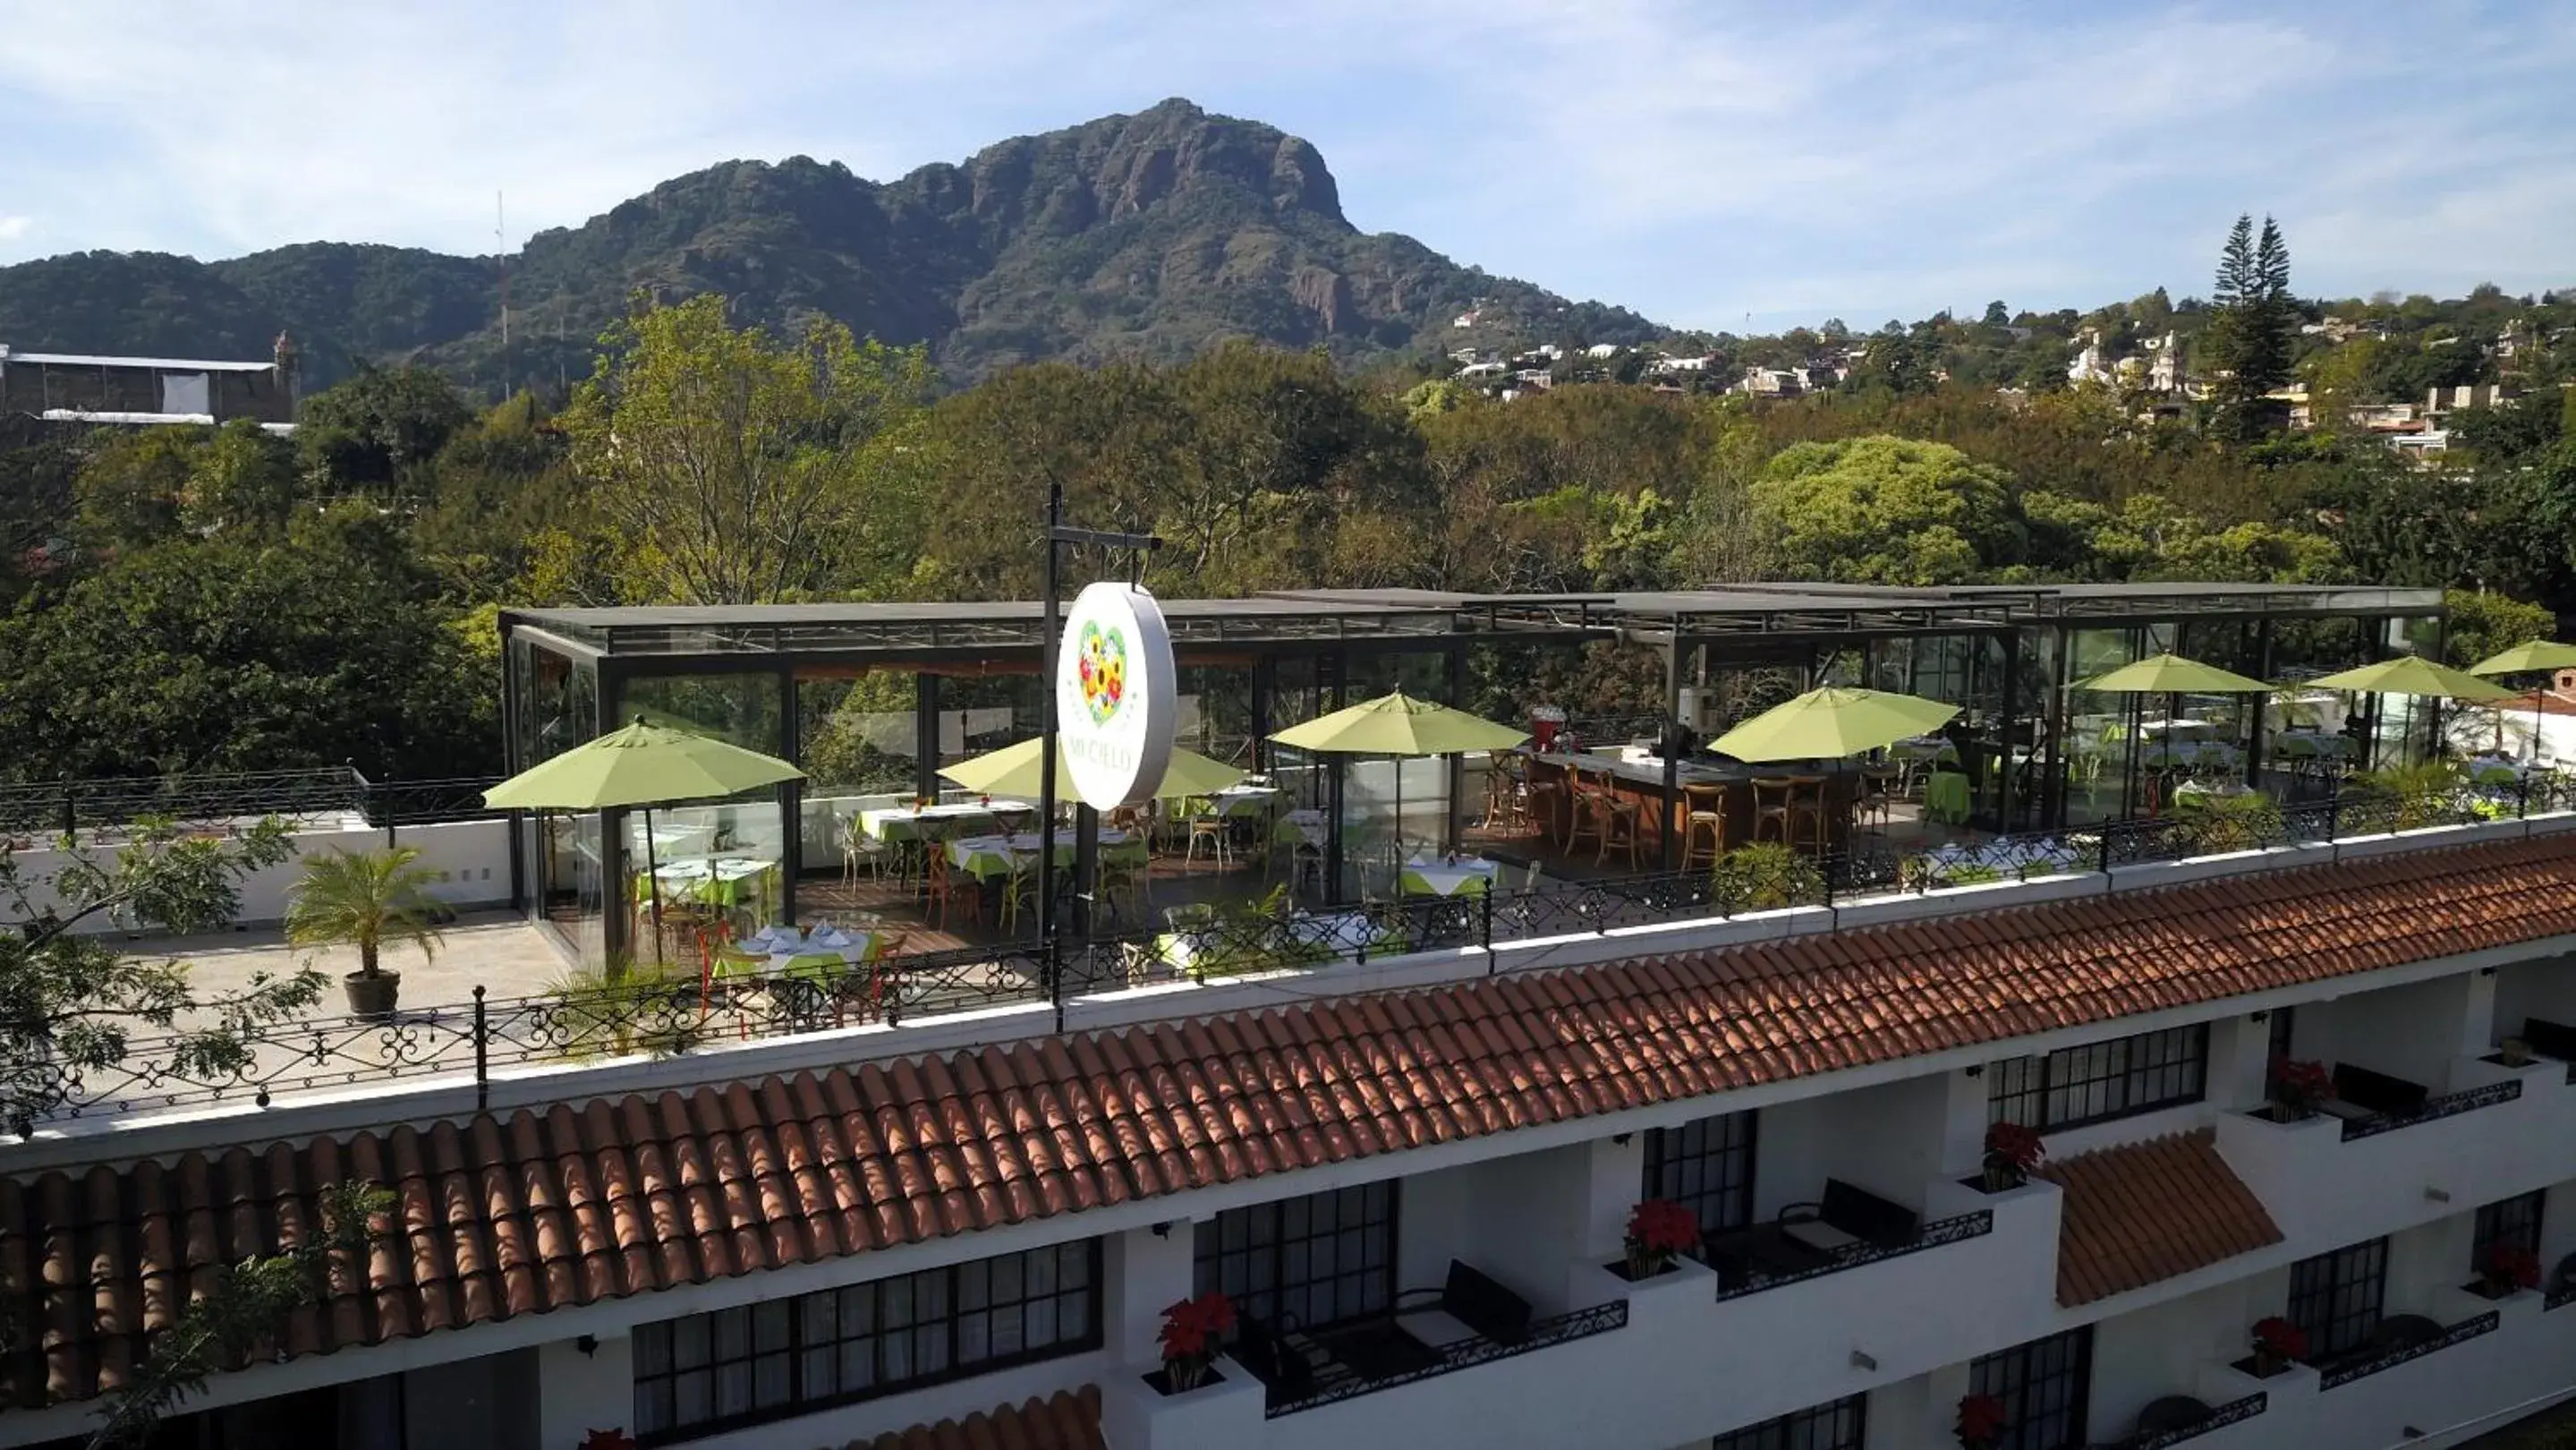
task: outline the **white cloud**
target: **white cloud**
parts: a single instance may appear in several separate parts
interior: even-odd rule
[[[2550,9],[2374,0],[2321,16],[2261,7],[2039,12],[1995,6],[1725,9],[1637,0],[1334,0],[1261,8],[1144,0],[1020,0],[939,6],[751,0],[723,9],[593,0],[531,6],[482,0],[396,10],[286,0],[240,13],[173,9],[150,25],[108,30],[77,8],[0,0],[0,103],[48,128],[13,157],[4,200],[44,217],[49,244],[230,252],[323,236],[489,251],[495,191],[507,192],[512,245],[533,228],[575,224],[664,179],[728,157],[816,154],[880,179],[1002,138],[1181,95],[1308,136],[1331,161],[1356,224],[1413,234],[1464,261],[1707,327],[1790,310],[1876,320],[2005,297],[2016,305],[2087,305],[2162,285],[2199,291],[2225,223],[2240,209],[2278,213],[2290,234],[2304,291],[2567,283],[2576,192],[2559,165],[2576,128],[2555,99],[2576,58],[2576,18]],[[2442,67],[2377,37],[2430,31],[2443,35]]]
[[[0,241],[15,241],[24,238],[33,226],[32,218],[21,215],[0,215]]]

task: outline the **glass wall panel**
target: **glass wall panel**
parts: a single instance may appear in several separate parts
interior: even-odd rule
[[[1044,698],[1040,676],[1035,671],[984,676],[944,676],[939,680],[938,766],[949,767],[1043,734]],[[943,782],[940,793],[943,800],[971,800],[977,793],[963,791]],[[1060,782],[1059,791],[1068,801],[1072,796],[1069,782]]]
[[[654,809],[648,843],[644,811],[629,811],[625,818],[624,902],[682,903],[731,918],[739,929],[776,921],[782,905],[780,872],[785,858],[784,819],[775,787],[724,801]],[[782,750],[783,681],[771,672],[639,678],[627,683],[620,713],[656,725],[698,733],[774,756]],[[650,949],[650,926],[641,926],[632,937],[639,955]],[[659,881],[645,880],[648,851]]]
[[[1395,894],[1395,876],[1402,860],[1441,850],[1455,813],[1446,757],[1402,759],[1354,754],[1340,758],[1344,775],[1344,897]],[[1400,689],[1420,699],[1442,703],[1448,698],[1447,655],[1434,652],[1394,652],[1353,657],[1343,697],[1347,706]]]
[[[806,876],[839,875],[854,823],[860,811],[901,804],[915,795],[919,735],[917,727],[918,676],[906,668],[871,671],[854,677],[799,677],[796,696],[799,757],[808,777],[801,799],[802,862]]]
[[[583,961],[597,961],[604,955],[605,886],[600,848],[601,817],[597,814],[536,813],[530,816],[521,838],[524,874],[534,893],[537,912]],[[509,649],[516,710],[510,725],[516,765],[524,770],[586,742],[596,733],[598,693],[595,663],[553,651],[523,633],[513,633]]]

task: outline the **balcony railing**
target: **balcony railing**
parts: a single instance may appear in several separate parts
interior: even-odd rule
[[[2214,1408],[2206,1417],[2189,1424],[2146,1435],[2135,1435],[2114,1443],[2118,1450],[2166,1450],[2228,1426],[2244,1422],[2263,1414],[2268,1407],[2268,1394],[2259,1391]]]
[[[2544,1312],[2553,1311],[2572,1303],[2576,1303],[2576,1284],[2570,1284],[2549,1290],[2544,1296],[2542,1308]]]
[[[1984,1236],[1993,1230],[1993,1211],[1982,1209],[1924,1225],[1916,1234],[1897,1244],[1855,1244],[1836,1251],[1831,1257],[1804,1269],[1774,1274],[1754,1270],[1743,1281],[1731,1284],[1721,1283],[1715,1297],[1722,1302],[1804,1282]]]
[[[2347,1142],[2450,1117],[2515,1100],[2522,1095],[2522,1080],[2514,1078],[2429,1098],[2422,1105],[2406,1112],[2382,1114],[2368,1118],[2347,1120],[2342,1125],[2341,1138]]]
[[[498,777],[473,777],[415,780],[374,780],[346,766],[298,770],[0,784],[0,837],[27,840],[57,835],[107,832],[148,817],[198,823],[277,817],[355,816],[376,828],[496,816],[481,805],[481,795]]]
[[[59,1074],[39,1121],[249,1098],[265,1105],[275,1093],[470,1071],[482,1086],[495,1066],[645,1053],[681,1053],[708,1042],[774,1038],[958,1010],[1049,1003],[1126,987],[1321,967],[1427,950],[1463,948],[1796,907],[1831,907],[1863,898],[2082,872],[2430,824],[2459,824],[2576,807],[2576,793],[2553,776],[2508,794],[2465,792],[2439,809],[2352,798],[2216,825],[2186,817],[2001,837],[1918,852],[1866,846],[1754,869],[1735,866],[1550,883],[1524,892],[1375,903],[1288,920],[1231,917],[1182,931],[1146,931],[1067,944],[1052,968],[1032,942],[926,951],[830,974],[739,975],[702,994],[695,974],[578,992],[498,996],[477,987],[472,1002],[405,1010],[391,1020],[328,1016],[264,1030],[244,1060],[219,1075],[193,1069],[177,1035],[135,1035],[123,1061],[107,1074]],[[340,770],[206,779],[71,801],[99,822],[145,814],[237,816],[296,809],[356,814],[381,827],[480,814],[481,780],[380,783]],[[2348,1139],[2487,1105],[2520,1091],[2515,1081],[2428,1103],[2427,1113],[2347,1125]],[[51,788],[0,787],[0,832],[11,817],[61,805]]]
[[[2320,1377],[2320,1389],[2328,1391],[2496,1331],[2500,1322],[2500,1312],[2491,1310],[2453,1325],[2439,1334],[2421,1341],[2339,1364],[2324,1370]]]
[[[1488,1364],[1622,1328],[1628,1323],[1628,1303],[1620,1300],[1530,1322],[1525,1334],[1507,1343],[1478,1335],[1432,1347],[1435,1359],[1416,1367],[1383,1375],[1364,1375],[1339,1364],[1319,1373],[1312,1388],[1292,1398],[1272,1400],[1266,1407],[1266,1418],[1276,1418]]]

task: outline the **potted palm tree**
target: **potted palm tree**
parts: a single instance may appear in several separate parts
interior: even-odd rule
[[[421,853],[413,847],[391,847],[379,850],[321,852],[305,858],[303,878],[291,889],[284,927],[289,941],[298,946],[354,945],[358,950],[360,968],[343,979],[351,1013],[359,1016],[384,1018],[395,1010],[400,974],[381,968],[381,949],[389,941],[417,944],[426,960],[433,957],[441,934],[433,922],[441,907],[426,891],[433,874],[416,864]]]

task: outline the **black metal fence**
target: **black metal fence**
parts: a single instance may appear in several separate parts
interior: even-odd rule
[[[2285,809],[2235,809],[1910,849],[1867,843],[1814,858],[1774,847],[1730,853],[1713,869],[1537,883],[1520,891],[1375,902],[1278,918],[1245,910],[1194,924],[1067,942],[1052,965],[1033,941],[939,950],[844,966],[717,974],[692,961],[677,975],[641,968],[619,980],[580,974],[548,992],[502,997],[477,989],[472,1003],[404,1010],[390,1020],[335,1016],[264,1030],[243,1068],[216,1080],[180,1071],[177,1036],[137,1037],[118,1066],[104,1073],[60,1072],[48,1093],[50,1119],[167,1108],[437,1075],[466,1075],[487,1089],[497,1067],[684,1052],[710,1045],[1006,1006],[1051,1006],[1059,1026],[1067,1000],[1176,982],[1204,982],[1444,949],[1475,948],[1796,907],[1829,907],[1883,895],[2014,881],[2429,826],[2509,819],[2576,806],[2576,795],[2554,777],[2502,791],[2461,790],[2423,801],[2360,795]],[[362,798],[389,823],[409,809],[434,810],[473,783],[424,782]]]
[[[1400,1370],[1371,1374],[1338,1362],[1318,1373],[1312,1386],[1296,1396],[1270,1398],[1265,1409],[1265,1418],[1277,1418],[1487,1364],[1624,1328],[1628,1322],[1628,1302],[1620,1300],[1531,1321],[1522,1333],[1506,1341],[1478,1335],[1429,1347],[1425,1362]]]
[[[373,780],[351,766],[296,770],[0,784],[0,835],[24,841],[59,834],[100,834],[152,817],[188,823],[250,821],[269,816],[292,819],[361,818],[373,829],[492,816],[481,804],[481,793],[497,782],[497,777]]]

